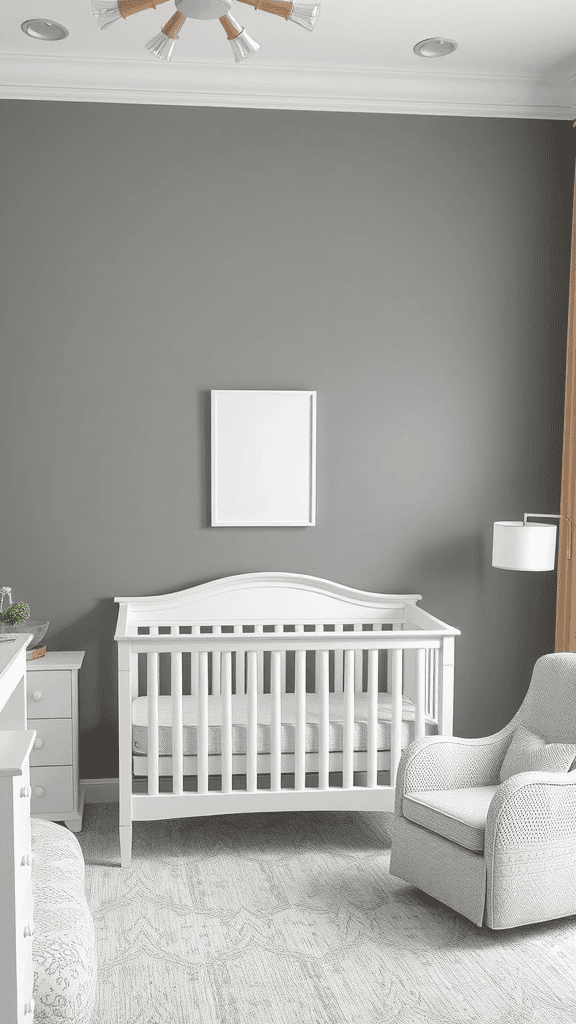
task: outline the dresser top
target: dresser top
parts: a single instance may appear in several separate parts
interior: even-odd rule
[[[85,651],[75,651],[73,652],[48,652],[43,657],[31,660],[26,662],[26,669],[27,673],[44,670],[48,670],[52,671],[59,670],[72,670],[79,669],[82,663]]]
[[[21,731],[0,731],[0,777],[22,775],[24,763],[29,754],[36,734],[34,730]]]

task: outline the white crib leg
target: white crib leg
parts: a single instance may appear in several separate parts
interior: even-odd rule
[[[119,829],[120,841],[121,867],[130,867],[131,863],[132,845],[132,835],[133,829],[132,825],[123,826],[121,825]]]

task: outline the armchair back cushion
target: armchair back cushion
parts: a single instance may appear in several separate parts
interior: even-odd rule
[[[518,724],[500,770],[500,781],[504,782],[512,776],[526,771],[561,772],[568,772],[576,758],[576,743],[547,743],[545,739],[522,725]]]
[[[566,652],[543,656],[535,664],[529,689],[516,717],[515,725],[521,724],[532,732],[544,738],[546,743],[576,743],[576,713],[575,654]]]

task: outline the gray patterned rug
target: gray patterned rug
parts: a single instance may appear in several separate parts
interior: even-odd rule
[[[353,1024],[576,1024],[576,918],[500,933],[482,930],[388,874],[391,815],[350,813],[301,813],[263,814],[135,824],[133,867],[120,871],[116,805],[93,805],[86,807],[84,831],[78,836],[85,854],[87,895],[96,922],[99,958],[99,995],[93,1024]]]

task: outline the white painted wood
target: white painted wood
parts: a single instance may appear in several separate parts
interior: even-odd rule
[[[245,664],[246,656],[244,650],[234,651],[235,665],[236,694],[245,693]],[[235,624],[233,628],[234,635],[242,634],[243,630],[243,625]]]
[[[193,650],[191,654],[190,671],[190,691],[192,696],[198,695],[197,694],[199,667],[199,653],[197,650]],[[196,625],[192,625],[192,635],[196,637],[200,637],[200,626]],[[179,650],[179,644],[175,649]]]
[[[83,662],[84,652],[48,652],[44,657],[27,662],[27,710],[30,727],[36,729],[42,745],[35,748],[31,758],[38,786],[49,789],[54,801],[59,793],[60,802],[49,806],[47,798],[32,800],[32,814],[48,820],[63,821],[73,831],[78,832],[82,829],[84,792],[79,779],[79,739],[78,676]],[[128,719],[123,724],[127,736],[131,736],[131,718],[128,701]],[[44,768],[66,768],[58,774],[59,782],[55,785],[55,773]],[[125,771],[129,780],[131,772],[130,758],[126,758]],[[131,693],[132,685],[129,675],[130,656],[127,657],[128,677],[126,683]],[[119,718],[124,709],[119,707]]]
[[[317,686],[321,696],[321,711],[319,727],[319,788],[326,791],[329,787],[329,728],[330,722],[329,713],[329,650],[324,650],[319,653],[319,668]]]
[[[355,670],[354,651],[347,649],[344,654],[344,696],[345,700],[343,734],[343,787],[349,790],[353,785],[353,756],[354,750],[353,746],[354,718],[354,674]]]
[[[453,729],[453,703],[454,681],[454,637],[445,637],[442,642],[439,658],[439,668],[438,721],[439,733],[443,735],[452,735]]]
[[[425,706],[426,692],[426,650],[421,649],[416,651],[416,686],[415,709],[415,739],[422,738],[425,734],[425,716],[426,710]]]
[[[148,781],[148,795],[156,795],[159,791],[159,766],[158,762],[159,752],[158,719],[159,673],[159,653],[152,652],[147,654],[147,687],[148,709],[148,760],[149,764]]]
[[[213,651],[211,659],[211,668],[212,672],[211,685],[211,692],[213,696],[218,696],[221,692],[221,685],[220,681],[221,671],[221,656],[219,651]],[[221,634],[222,630],[220,625],[215,625],[211,628],[214,635]]]
[[[300,791],[305,790],[305,767],[306,715],[306,654],[305,650],[298,650],[295,656],[295,685],[296,707],[295,740],[295,759],[296,763],[295,780],[295,788]]]
[[[417,607],[418,595],[380,595],[366,593],[312,577],[282,573],[253,573],[221,580],[176,594],[137,599],[119,598],[119,685],[120,733],[122,740],[120,779],[121,863],[129,864],[131,820],[192,814],[232,813],[234,809],[357,806],[383,809],[393,789],[401,747],[403,659],[407,651],[415,666],[414,685],[421,697],[415,729],[420,731],[428,697],[430,666],[438,662],[438,690],[453,685],[453,645],[458,631]],[[198,754],[182,754],[182,773],[198,777],[198,793],[162,792],[149,795],[132,787],[131,772],[144,780],[149,772],[164,776],[180,775],[180,755],[175,744],[173,756],[155,753],[153,742],[148,756],[132,755],[131,702],[135,693],[135,667],[139,651],[157,659],[161,652],[179,655],[189,652],[200,679],[196,692]],[[378,664],[385,655],[389,659],[388,682],[392,698],[390,751],[377,750]],[[306,751],[307,710],[306,671],[307,651],[314,651],[315,686],[320,694],[319,742],[317,751]],[[367,738],[366,751],[354,750],[355,696],[364,680],[357,666],[364,650],[368,651]],[[233,674],[238,695],[247,692],[246,753],[233,752],[234,701],[228,687]],[[287,679],[294,672],[295,696],[290,698],[294,708],[295,752],[282,752],[282,717]],[[270,751],[258,754],[258,716],[268,661],[270,681]],[[329,693],[332,660],[335,691],[344,697],[342,750],[330,751],[332,702]],[[208,754],[208,700],[219,701],[221,754]],[[220,693],[208,698],[208,659],[217,656],[220,666]],[[271,790],[258,790],[258,773],[270,774]],[[390,770],[391,787],[378,786],[378,772]],[[306,773],[318,772],[318,788],[306,789]],[[287,800],[281,784],[283,774],[294,775]],[[342,772],[343,786],[330,787],[331,772]],[[372,795],[356,804],[347,797],[361,790]],[[208,791],[208,775],[221,777],[221,787]],[[354,787],[354,772],[366,773],[366,786]],[[245,789],[232,789],[233,776],[245,776]],[[139,634],[139,627],[154,626],[156,633]],[[183,625],[192,626],[192,633],[178,633]],[[331,792],[336,788],[341,794],[332,801]],[[179,718],[172,705],[172,724]],[[170,633],[157,631],[165,625],[171,627]],[[325,623],[335,627],[325,632]]]
[[[296,65],[250,64],[250,78],[239,77],[237,66],[220,60],[216,66],[196,58],[153,64],[132,47],[129,60],[101,53],[87,60],[84,54],[3,52],[1,65],[0,96],[15,99],[243,108],[367,112],[551,120],[576,118],[573,76],[530,73],[495,72],[438,74],[419,67],[417,71],[388,66],[339,65],[333,60],[323,66],[316,62]],[[60,18],[66,24],[67,8]],[[550,68],[556,57],[550,56]],[[51,10],[52,18],[60,17]]]
[[[334,685],[333,689],[335,693],[340,693],[344,692],[344,650],[337,648],[334,651]],[[336,623],[335,626],[335,633],[344,633],[343,626],[344,625]]]
[[[377,786],[377,739],[378,709],[377,705],[378,695],[378,650],[370,650],[368,654],[368,715],[367,738],[367,787],[373,787]]]
[[[283,651],[274,651],[271,655],[271,718],[270,727],[271,761],[270,771],[271,775],[271,791],[280,793],[281,787],[281,695],[284,690],[282,679],[282,663]],[[284,656],[284,671],[285,669],[285,654]]]
[[[211,526],[308,526],[315,524],[316,391],[216,390],[211,392],[212,510]]]
[[[26,1004],[32,999],[33,984],[32,937],[25,937],[25,930],[33,931],[33,905],[31,885],[30,796],[29,756],[36,735],[34,729],[26,730],[26,645],[30,636],[23,635],[18,640],[0,645],[0,754],[0,950],[0,987],[3,1024],[26,1024],[32,1019],[25,1011]]]
[[[398,766],[401,754],[402,699],[403,665],[403,653],[401,649],[394,649],[391,654],[391,671],[390,690],[392,697],[391,736],[390,769],[390,785],[395,787]]]
[[[209,685],[208,666],[208,656],[207,652],[200,652],[199,657],[199,664],[197,706],[198,782],[198,793],[202,795],[208,792],[208,689]]]
[[[172,751],[174,768],[173,773],[173,793],[178,794],[183,794],[183,729],[182,706],[182,655],[179,651],[171,654],[171,686],[172,708]]]
[[[232,655],[229,651],[222,654],[221,707],[221,720],[222,780],[221,784],[222,792],[228,794],[232,792],[232,715],[231,706],[232,684]]]
[[[247,655],[247,680],[248,714],[246,747],[247,751],[247,792],[256,793],[257,789],[257,704],[258,682],[257,652],[249,651]]]

